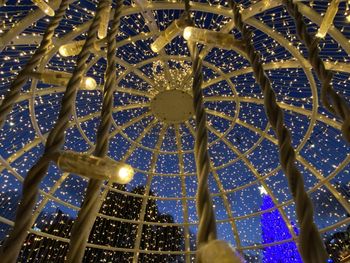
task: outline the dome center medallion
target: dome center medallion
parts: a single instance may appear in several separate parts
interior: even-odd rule
[[[151,110],[154,115],[160,120],[167,123],[172,124],[181,123],[189,119],[193,116],[194,112],[193,105],[193,99],[191,95],[185,92],[180,90],[173,89],[171,90],[164,90],[159,93],[152,99],[151,104]]]

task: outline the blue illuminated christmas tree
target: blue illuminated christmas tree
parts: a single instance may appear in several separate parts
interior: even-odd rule
[[[266,244],[289,239],[292,237],[290,232],[280,213],[277,209],[272,210],[272,211],[262,214],[261,218],[262,238],[263,244]],[[297,248],[296,244],[293,242],[287,242],[279,245],[265,247],[263,250],[263,263],[296,263],[303,262]],[[262,198],[262,203],[261,210],[266,210],[275,206],[271,198],[266,192],[262,186],[261,190]],[[295,232],[298,229],[294,228]]]

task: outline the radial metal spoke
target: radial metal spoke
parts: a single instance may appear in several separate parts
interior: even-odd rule
[[[189,216],[188,209],[188,202],[183,198],[187,197],[186,188],[186,183],[184,174],[185,174],[183,154],[182,149],[182,145],[180,129],[179,130],[180,125],[175,125],[175,129],[176,143],[178,151],[179,165],[179,169],[181,182],[182,198],[183,196],[182,202],[183,210],[184,224],[185,250],[186,251],[190,251],[190,233],[188,225]],[[186,254],[186,263],[190,263],[190,256]]]
[[[145,219],[148,197],[151,187],[151,183],[153,178],[153,174],[148,174],[147,181],[145,186],[145,190],[141,208],[139,219],[140,222],[144,222],[145,223],[144,219]],[[134,247],[135,251],[133,259],[133,263],[138,263],[138,261],[140,253],[140,247],[143,229],[143,224],[139,224],[138,227]],[[160,149],[164,139],[165,134],[169,126],[166,124],[164,124],[159,133],[158,141],[157,142],[155,147],[156,149]],[[159,156],[159,152],[155,152],[152,154],[152,158],[150,166],[150,172],[155,172],[157,161]]]

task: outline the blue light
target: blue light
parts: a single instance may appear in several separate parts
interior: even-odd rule
[[[291,234],[280,213],[276,208],[270,212],[262,214],[261,218],[262,238],[263,244],[266,244],[289,239],[292,238]],[[281,244],[267,247],[263,249],[263,263],[290,263],[303,262],[297,248],[296,244],[293,242],[288,242]],[[270,196],[266,194],[262,194],[263,202],[260,210],[266,210],[275,206]],[[295,228],[294,231],[298,234]]]

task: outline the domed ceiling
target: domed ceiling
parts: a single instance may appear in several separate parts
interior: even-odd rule
[[[142,246],[137,238],[129,248],[97,242],[97,250],[127,254],[132,258],[137,254],[175,254],[177,262],[188,262],[195,255],[198,220],[195,201],[197,186],[196,167],[194,153],[195,120],[192,105],[192,61],[186,40],[180,34],[159,53],[152,52],[150,46],[161,32],[183,13],[184,3],[176,1],[131,1],[125,0],[117,40],[117,85],[114,97],[113,124],[110,134],[109,157],[130,164],[135,170],[134,179],[124,187],[106,184],[101,191],[118,193],[117,204],[129,196],[154,202],[158,214],[172,217],[165,223],[145,216],[146,206],[141,207],[140,217],[127,220],[120,215],[100,211],[99,218],[107,218],[112,222],[128,222],[139,226],[177,226],[180,230],[181,247],[156,250]],[[294,242],[300,232],[295,213],[295,206],[279,161],[278,142],[265,114],[262,92],[254,77],[250,62],[236,50],[226,50],[206,45],[199,45],[202,54],[204,79],[202,87],[207,118],[209,152],[211,170],[208,182],[213,201],[219,238],[227,241],[246,255],[247,262],[260,262],[267,248]],[[274,1],[241,1],[243,18],[253,32],[253,43],[261,58],[285,117],[285,124],[291,132],[293,146],[297,154],[297,165],[304,177],[306,189],[314,205],[314,220],[324,240],[336,232],[344,230],[350,221],[349,146],[341,135],[341,120],[323,107],[320,98],[320,83],[307,58],[309,53],[297,36],[294,22],[280,0]],[[0,239],[4,239],[14,221],[16,207],[22,191],[22,183],[29,170],[42,154],[47,136],[57,119],[65,86],[51,84],[32,78],[24,87],[0,134]],[[0,94],[3,99],[12,82],[38,47],[50,19],[29,0],[4,0],[0,9]],[[97,83],[97,90],[79,89],[63,149],[92,153],[95,145],[97,128],[99,124],[106,62],[106,43],[101,39],[96,45],[88,62],[86,76],[92,77]],[[88,179],[76,175],[63,173],[53,164],[40,186],[40,195],[34,215],[36,223],[31,231],[39,237],[47,236],[43,224],[51,224],[52,214],[61,211],[74,220],[83,201]],[[84,40],[98,1],[73,1],[55,32],[48,58],[42,60],[39,69],[43,71],[59,71],[71,74],[76,64],[77,56],[64,57],[58,51],[59,47],[76,40]],[[320,55],[327,68],[334,73],[332,82],[335,90],[350,102],[349,80],[350,24],[345,17],[350,14],[347,1],[341,1],[334,21],[325,38],[319,41]],[[239,40],[240,34],[231,21],[232,15],[227,1],[191,1],[191,14],[196,27],[231,33]],[[297,3],[311,33],[315,35],[328,6],[328,1],[301,1]],[[278,239],[268,241],[264,233],[264,217],[278,210],[278,217],[286,227],[287,233]],[[52,240],[58,239],[66,247],[69,238],[50,233]],[[266,208],[266,196],[271,197],[271,204]],[[59,1],[49,1],[51,6],[57,7]]]

